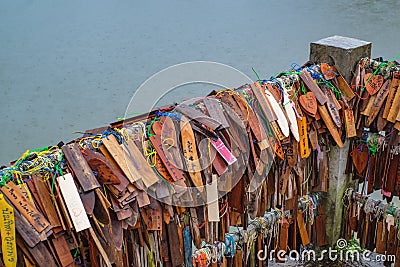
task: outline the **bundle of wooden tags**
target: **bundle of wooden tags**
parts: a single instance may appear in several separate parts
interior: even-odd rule
[[[357,179],[362,186],[360,192],[347,189],[343,201],[347,207],[344,229],[345,237],[350,238],[356,233],[362,247],[378,253],[389,255],[395,255],[397,259],[400,259],[400,243],[399,228],[400,210],[393,205],[393,196],[400,196],[399,134],[400,126],[400,65],[396,62],[385,62],[380,59],[374,60],[366,58],[360,61],[356,68],[351,85],[356,96],[352,104],[355,124],[357,129],[350,143],[349,155],[345,172],[352,175],[353,179]],[[376,190],[381,190],[383,201],[373,200],[367,196]],[[400,266],[400,261],[396,260],[394,266]],[[386,263],[390,265],[390,260]]]
[[[87,131],[84,136],[69,143],[25,152],[20,159],[0,171],[2,185],[0,203],[4,214],[1,223],[3,265],[11,266],[167,266],[267,266],[268,262],[257,258],[256,252],[265,248],[283,250],[327,245],[325,225],[326,219],[321,203],[322,196],[328,191],[329,152],[330,144],[342,147],[346,136],[352,139],[352,153],[348,171],[369,182],[386,168],[372,168],[386,162],[377,161],[379,153],[386,153],[391,160],[397,153],[386,150],[377,145],[389,141],[395,152],[390,136],[397,136],[396,122],[399,105],[394,64],[374,65],[374,61],[365,59],[361,61],[356,73],[352,89],[335,66],[307,64],[272,78],[230,90],[213,91],[208,96],[178,105],[159,108],[147,114],[113,123],[109,126]],[[382,139],[356,129],[369,125],[372,130],[376,123],[381,130],[394,129]],[[382,186],[385,191],[394,194],[387,185],[391,175],[389,170],[383,183],[373,179],[375,188]],[[383,122],[387,105],[383,105],[387,96],[389,105],[386,117],[390,123]]]

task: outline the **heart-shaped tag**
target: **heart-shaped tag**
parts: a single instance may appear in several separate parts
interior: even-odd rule
[[[299,102],[303,110],[311,116],[314,117],[317,112],[318,104],[317,106],[317,101],[315,96],[314,93],[310,92],[307,92],[306,95],[301,95],[299,98]]]
[[[322,73],[326,80],[330,80],[335,78],[337,73],[337,70],[335,66],[329,66],[329,65],[325,63],[321,63],[320,68]]]
[[[355,166],[358,173],[360,176],[365,169],[368,163],[368,147],[363,143],[361,143],[352,151],[350,155],[352,156],[353,163]]]
[[[378,75],[380,74],[374,76],[372,73],[366,73],[364,77],[364,84],[366,84],[365,87],[369,94],[372,95],[376,94],[382,86],[384,82],[384,79],[382,75]]]

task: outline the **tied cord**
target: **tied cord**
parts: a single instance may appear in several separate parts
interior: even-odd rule
[[[156,110],[155,115],[158,117],[166,116],[172,118],[178,118],[176,119],[181,120],[181,115],[169,112],[165,112],[157,111]]]

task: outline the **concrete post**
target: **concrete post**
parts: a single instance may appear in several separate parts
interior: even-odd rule
[[[324,206],[325,213],[327,214],[327,236],[329,244],[333,245],[340,236],[343,216],[343,210],[342,197],[347,187],[352,185],[350,175],[345,175],[345,171],[349,147],[349,143],[347,140],[341,150],[336,146],[330,148],[329,159],[329,183],[328,198]],[[310,60],[317,63],[324,62],[331,64],[335,64],[348,83],[352,76],[352,72],[358,62],[362,57],[371,57],[371,43],[351,38],[339,36],[334,36],[325,38],[310,44]]]

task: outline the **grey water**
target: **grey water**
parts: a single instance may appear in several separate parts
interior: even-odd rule
[[[309,43],[332,35],[339,35],[357,38],[373,43],[373,56],[391,59],[400,53],[399,15],[400,1],[375,1],[371,0],[303,1],[219,0],[188,1],[180,0],[158,1],[138,1],[72,0],[68,1],[46,0],[2,0],[0,4],[0,120],[1,129],[0,148],[0,164],[7,165],[9,161],[17,159],[25,150],[56,144],[61,140],[66,141],[79,137],[75,132],[106,125],[124,115],[127,105],[137,87],[155,73],[174,64],[198,60],[219,62],[234,67],[254,79],[253,67],[264,79],[277,72],[289,69],[292,62],[302,64],[308,59]],[[179,87],[162,101],[169,102],[206,94],[211,87]]]

